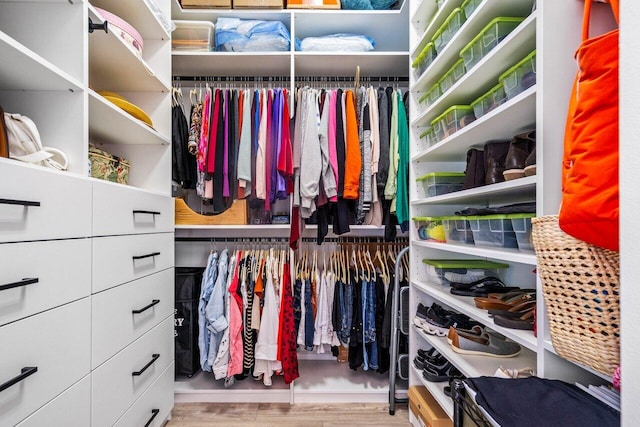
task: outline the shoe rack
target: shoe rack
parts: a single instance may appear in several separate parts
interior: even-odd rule
[[[537,2],[530,0],[485,0],[476,2],[477,6],[424,72],[410,77],[410,154],[410,217],[428,217],[449,216],[466,207],[495,207],[515,203],[536,202],[536,216],[557,214],[561,198],[560,177],[564,124],[571,86],[576,71],[573,54],[579,43],[583,2]],[[410,360],[416,356],[418,349],[435,348],[467,377],[492,376],[500,366],[509,369],[533,368],[538,376],[588,384],[612,382],[610,378],[556,356],[549,336],[540,281],[536,274],[536,258],[534,252],[426,241],[420,239],[415,224],[410,230],[411,265],[410,312],[414,316],[419,303],[428,307],[434,302],[446,308],[466,315],[521,346],[521,352],[514,358],[498,358],[454,353],[445,337],[430,335],[412,324],[410,335]],[[509,264],[503,279],[506,285],[537,289],[536,319],[537,337],[532,331],[511,329],[495,325],[487,310],[476,308],[473,298],[451,295],[449,287],[429,282],[424,259],[481,259]],[[537,175],[426,198],[423,185],[415,179],[431,172],[464,172],[466,164],[466,153],[469,148],[481,148],[489,141],[512,139],[514,135],[535,128],[537,135]],[[499,76],[536,48],[536,84],[454,133],[430,146],[420,137],[434,119],[452,105],[467,105],[496,85]],[[436,100],[426,108],[418,101],[458,60],[460,51],[495,17],[523,16],[523,21]],[[410,2],[410,62],[414,61],[451,12],[462,6],[463,0],[427,1]],[[453,412],[452,400],[443,392],[448,383],[427,382],[413,365],[410,374],[410,385],[424,385],[451,418]]]

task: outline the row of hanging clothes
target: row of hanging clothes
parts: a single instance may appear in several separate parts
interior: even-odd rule
[[[293,194],[294,208],[291,214],[291,245],[295,248],[305,223],[318,224],[318,244],[327,236],[329,223],[333,225],[333,233],[339,235],[349,232],[349,224],[386,225],[386,240],[394,241],[397,222],[405,232],[408,228],[408,166],[409,162],[407,92],[391,86],[376,88],[372,86],[347,89],[338,88],[330,82],[321,82],[325,87],[312,87],[312,81],[291,93],[287,88],[257,87],[249,88],[246,83],[234,89],[227,84],[206,82],[202,87],[189,90],[190,109],[185,108],[181,87],[174,88],[173,119],[173,181],[184,190],[194,192],[211,214],[227,210],[236,199],[247,198],[252,209],[252,223],[271,223],[275,204]],[[285,202],[285,212],[289,214],[289,204]]]
[[[348,363],[351,369],[371,372],[384,373],[388,371],[390,363],[393,285],[397,255],[403,243],[368,243],[364,239],[358,242],[328,242],[321,246],[304,242],[296,253],[294,288],[294,319],[299,349],[321,353],[330,352],[341,362]],[[402,262],[400,270],[400,282],[408,286],[408,263]]]
[[[290,252],[285,241],[277,243],[227,242],[210,251],[202,280],[198,310],[199,320],[198,342],[201,368],[214,379],[223,381],[225,387],[231,387],[236,381],[252,378],[262,381],[265,386],[272,386],[274,376],[281,376],[287,385],[299,377],[297,351],[332,353],[339,362],[348,362],[351,369],[382,373],[388,372],[391,337],[391,307],[395,262],[398,252],[406,243],[368,243],[364,240],[347,243],[332,240],[321,246],[303,242],[292,263],[289,258]],[[408,266],[405,262],[400,270],[401,282],[408,282]]]

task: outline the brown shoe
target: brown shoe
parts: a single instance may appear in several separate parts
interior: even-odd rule
[[[524,177],[525,175],[525,164],[528,157],[535,148],[536,132],[534,130],[515,135],[511,141],[505,162],[505,170],[503,174],[506,181]]]

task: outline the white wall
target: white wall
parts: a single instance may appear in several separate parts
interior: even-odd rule
[[[621,257],[621,338],[622,394],[622,427],[640,427],[640,406],[637,401],[640,394],[640,317],[640,263],[638,259],[640,252],[640,229],[637,222],[640,212],[640,190],[637,185],[640,181],[640,114],[640,81],[637,74],[640,66],[640,2],[631,0],[621,1],[620,68],[620,145]]]

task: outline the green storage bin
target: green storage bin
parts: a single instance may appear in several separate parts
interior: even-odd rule
[[[454,105],[449,108],[443,113],[432,121],[431,125],[434,129],[435,135],[437,140],[440,141],[448,137],[468,125],[476,119],[472,108],[468,105]]]
[[[461,7],[463,10],[467,19],[471,16],[477,7],[481,4],[483,0],[466,0],[462,3]]]
[[[429,42],[423,49],[416,59],[412,64],[412,68],[414,68],[416,78],[419,78],[429,66],[433,62],[437,55],[434,44],[433,42]]]
[[[450,216],[441,218],[445,233],[446,243],[451,244],[474,245],[473,234],[468,221],[465,216]]]
[[[447,285],[452,282],[469,283],[479,280],[486,277],[496,277],[500,279],[504,279],[504,272],[509,266],[508,264],[495,262],[484,260],[468,260],[426,259],[421,260],[426,267],[426,280],[431,283],[441,285]]]
[[[429,127],[423,132],[419,135],[420,141],[421,139],[424,143],[426,148],[436,144],[438,141],[435,136],[435,133],[433,127]]]
[[[416,179],[416,181],[421,182],[426,188],[425,194],[430,197],[446,194],[461,190],[465,179],[465,173],[461,172],[432,172]]]
[[[423,108],[427,108],[431,105],[436,102],[436,101],[443,93],[440,86],[439,82],[437,82],[426,92],[419,99],[420,104]]]
[[[498,45],[500,41],[516,28],[525,18],[516,17],[499,17],[494,19],[460,51],[460,55],[464,62],[468,71],[472,68],[485,56]]]
[[[434,44],[437,52],[441,52],[443,48],[447,45],[466,20],[463,10],[460,8],[455,8],[436,32],[431,40]]]
[[[467,216],[473,235],[475,245],[484,247],[510,249],[518,249],[518,242],[512,225],[511,218],[513,214],[507,214],[504,215]]]
[[[513,230],[516,236],[519,250],[525,252],[534,252],[534,248],[531,240],[532,224],[531,219],[536,215],[531,213],[524,214],[514,214],[510,215]]]
[[[506,102],[507,98],[505,93],[503,84],[499,83],[484,94],[475,100],[470,104],[474,111],[474,116],[478,119],[489,112]]]
[[[439,83],[442,93],[446,92],[459,80],[465,75],[466,71],[465,65],[462,59],[459,59],[441,78],[438,83]]]
[[[528,55],[500,76],[499,80],[503,85],[507,98],[510,100],[530,87],[536,84],[536,52],[535,50]]]
[[[442,225],[442,221],[440,217],[428,217],[413,217],[412,219],[416,226],[417,234],[419,239],[425,241],[446,243],[445,233]]]

